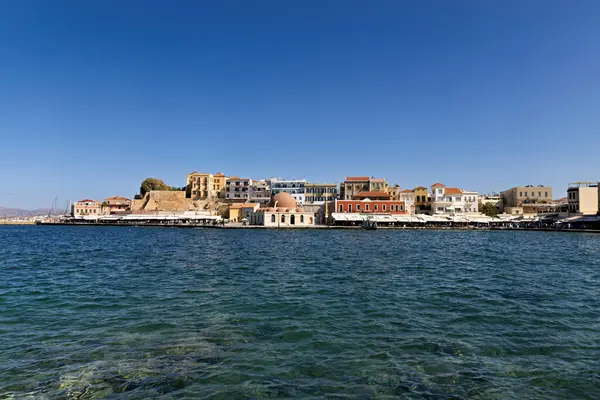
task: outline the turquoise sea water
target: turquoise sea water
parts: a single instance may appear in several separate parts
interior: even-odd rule
[[[30,226],[26,227],[0,227],[0,398],[71,399],[105,398],[122,399],[171,398],[208,399],[280,398],[445,399],[600,398],[600,235],[539,232],[414,231],[296,231]]]

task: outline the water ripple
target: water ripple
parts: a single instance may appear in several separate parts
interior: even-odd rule
[[[122,399],[169,398],[233,399],[282,397],[352,399],[443,399],[600,398],[600,302],[598,289],[600,264],[597,254],[600,236],[538,232],[378,231],[281,231],[84,227],[0,227],[0,398],[73,399],[109,398]]]

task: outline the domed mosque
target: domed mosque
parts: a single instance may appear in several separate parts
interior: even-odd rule
[[[264,207],[259,209],[250,215],[250,225],[259,225],[271,227],[302,227],[314,225],[314,215],[310,212],[305,211],[302,206],[298,205],[293,196],[285,192],[280,192],[274,196],[268,204]]]

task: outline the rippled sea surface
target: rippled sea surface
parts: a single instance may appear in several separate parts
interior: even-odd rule
[[[409,398],[445,399],[600,398],[600,235],[538,232],[379,231],[295,231],[96,227],[28,227],[0,227],[0,398],[71,399],[109,398],[116,399],[178,398],[236,399],[257,398],[349,398],[362,399]]]

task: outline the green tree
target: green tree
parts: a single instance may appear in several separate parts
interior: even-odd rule
[[[146,178],[142,183],[140,188],[140,192],[141,196],[143,196],[148,192],[154,190],[159,190],[163,191],[172,189],[167,185],[161,179],[153,178]]]
[[[495,205],[491,203],[487,203],[485,204],[479,203],[479,211],[487,216],[493,217],[497,216],[499,212],[498,211]]]

